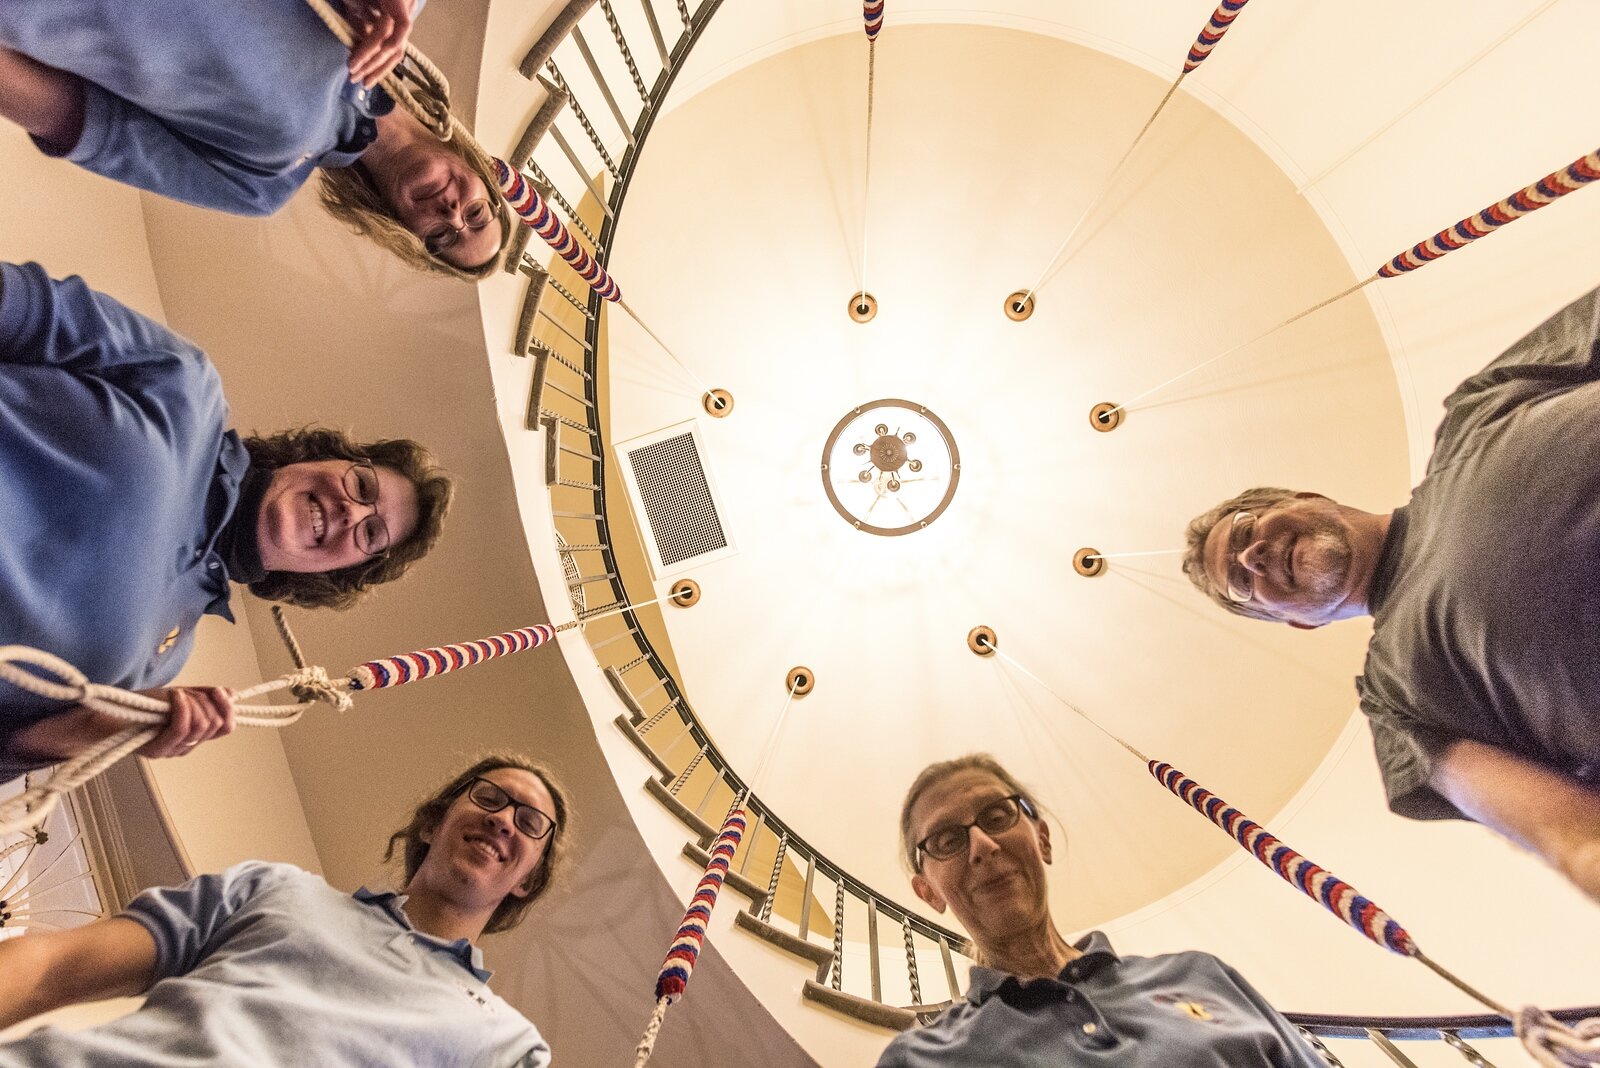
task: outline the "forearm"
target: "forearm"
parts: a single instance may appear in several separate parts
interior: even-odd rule
[[[83,130],[85,111],[83,82],[76,75],[43,65],[30,57],[0,46],[0,115],[17,123],[34,136],[59,151],[69,151],[77,142]]]
[[[12,758],[33,762],[55,762],[77,756],[101,740],[134,725],[81,705],[38,721],[13,733],[7,747]]]
[[[144,993],[154,977],[155,942],[142,925],[130,919],[118,917],[59,932],[37,932],[0,942],[0,1029],[48,1011],[73,1004]]]
[[[1544,859],[1593,900],[1600,904],[1600,793],[1558,771],[1497,748],[1473,741],[1461,741],[1452,746],[1438,763],[1429,782],[1467,816],[1490,827]]]

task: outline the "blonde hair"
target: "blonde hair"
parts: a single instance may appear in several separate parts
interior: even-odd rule
[[[501,225],[501,242],[494,256],[484,264],[469,268],[460,267],[428,252],[421,238],[399,223],[374,181],[359,161],[347,167],[319,169],[319,195],[325,210],[360,236],[366,236],[414,268],[476,283],[496,273],[514,233],[515,219],[501,194],[492,162],[477,146],[468,133],[458,127],[444,144],[463,159],[482,180]]]

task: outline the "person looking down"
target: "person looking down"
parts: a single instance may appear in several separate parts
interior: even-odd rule
[[[317,171],[324,207],[339,220],[417,268],[476,282],[494,273],[513,228],[489,163],[458,134],[444,143],[395,103],[378,83],[401,59],[413,19],[412,0],[345,0],[343,7],[358,42],[348,51],[303,0],[238,0],[223,4],[200,0],[7,0],[0,4],[0,114],[22,126],[41,150],[113,180],[194,205],[246,216],[272,215]]]
[[[1457,388],[1448,400],[1426,473],[1404,507],[1372,513],[1308,492],[1266,486],[1248,490],[1198,516],[1188,527],[1184,569],[1197,588],[1227,612],[1304,629],[1370,614],[1374,629],[1357,689],[1371,732],[1390,807],[1396,814],[1419,820],[1468,819],[1483,823],[1544,858],[1592,899],[1600,899],[1600,581],[1600,300],[1600,289],[1566,306]]]
[[[938,913],[953,912],[969,933],[974,960],[968,992],[932,1022],[897,1035],[882,1054],[877,1068],[1070,1068],[1142,1068],[1154,1064],[1199,1068],[1324,1068],[1320,1056],[1236,971],[1208,953],[1186,952],[1149,957],[1119,956],[1100,931],[1067,943],[1051,918],[1047,873],[1055,852],[1051,834],[1036,798],[1001,765],[987,754],[973,754],[925,767],[906,794],[900,817],[900,844],[916,895]]]
[[[0,943],[0,1029],[61,1006],[143,993],[143,1007],[120,1019],[75,1033],[45,1027],[0,1047],[0,1068],[173,1068],[204,1065],[314,1065],[318,1068],[512,1068],[543,1068],[551,1062],[548,1045],[533,1024],[491,990],[477,939],[516,927],[552,884],[569,846],[571,816],[565,792],[545,768],[519,755],[494,753],[460,772],[416,808],[405,826],[391,837],[386,860],[401,846],[405,877],[401,893],[360,890],[349,896],[293,865],[249,861],[173,888],[145,890],[118,916],[62,931],[32,932]]]
[[[197,622],[206,613],[230,620],[231,582],[247,585],[257,596],[303,607],[347,608],[375,585],[397,579],[437,543],[453,487],[422,446],[406,439],[359,444],[335,430],[308,428],[242,439],[233,429],[216,368],[195,345],[74,278],[53,281],[38,264],[0,266],[0,645],[28,645],[61,656],[96,682],[145,691],[171,681],[191,652]],[[128,726],[125,721],[0,682],[0,782],[76,754]],[[147,756],[176,756],[232,728],[232,695],[211,687],[160,691],[174,703],[169,725],[140,752]]]

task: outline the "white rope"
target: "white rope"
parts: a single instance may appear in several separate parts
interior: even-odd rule
[[[24,646],[0,646],[0,680],[43,698],[79,704],[130,723],[130,727],[99,741],[79,755],[61,763],[53,777],[43,785],[30,788],[0,804],[0,835],[15,833],[42,824],[59,803],[61,797],[158,736],[171,708],[166,701],[116,687],[92,682],[72,664],[48,652]],[[349,680],[331,680],[322,668],[312,666],[238,692],[237,697],[243,701],[282,689],[292,689],[301,702],[281,705],[235,704],[237,725],[280,728],[296,721],[314,700],[326,701],[342,711],[351,706]]]
[[[871,155],[875,86],[875,55],[876,39],[869,38],[865,157],[865,172],[862,213],[863,217],[861,263],[858,296],[864,297],[867,293],[867,277],[871,175]]]
[[[1138,394],[1101,415],[1102,422],[1108,420],[1116,413],[1127,409],[1139,401],[1226,357],[1259,341],[1273,333],[1293,323],[1358,291],[1377,279],[1378,275],[1374,274],[1335,295],[1320,302],[1286,319],[1269,329],[1242,343],[1236,345]]]
[[[1115,181],[1139,144],[1174,94],[1188,72],[1184,71],[1178,76],[1169,87],[1163,97],[1103,184],[1101,190],[1080,215],[1035,281],[1025,292],[1019,303],[1024,307],[1040,286],[1084,224],[1114,187]]]
[[[449,84],[443,73],[407,40],[403,62],[382,79],[381,85],[390,96],[427,129],[442,141],[449,141],[456,132],[449,106]],[[349,48],[355,44],[355,36],[342,14],[329,0],[306,0],[308,5],[342,44]],[[421,94],[415,93],[405,82],[408,78],[416,82]]]
[[[712,389],[668,346],[624,300],[619,299],[615,303],[632,318],[635,323],[693,380],[701,390],[703,395],[712,395]],[[721,407],[720,399],[715,402]]]
[[[1148,764],[1149,759],[1132,745],[1102,726],[1080,708],[1061,695],[1036,675],[1007,654],[1001,651],[997,644],[992,644],[981,634],[975,641],[981,645],[989,649],[997,656],[1010,664],[1052,695],[1062,704],[1080,716],[1084,721],[1143,762]]]
[[[747,792],[753,793],[763,779],[772,756],[776,749],[776,743],[800,681],[798,675],[792,683],[788,691],[785,702],[763,746],[756,772],[752,777]]]
[[[657,1002],[650,1020],[636,1049],[635,1068],[644,1068],[653,1052],[656,1041],[662,1026],[667,1008],[670,1003],[668,998],[662,997]]]
[[[1184,552],[1184,549],[1169,549],[1167,550],[1141,551],[1137,552],[1103,553],[1091,554],[1083,558],[1087,560],[1101,560],[1178,554]]]
[[[1515,1030],[1525,1049],[1536,1062],[1546,1068],[1587,1068],[1600,1065],[1600,1018],[1591,1018],[1569,1025],[1560,1023],[1536,1007],[1527,1007],[1515,1015]]]

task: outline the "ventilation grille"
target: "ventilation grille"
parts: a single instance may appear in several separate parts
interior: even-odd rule
[[[666,569],[690,559],[728,548],[728,541],[701,460],[693,432],[685,432],[626,452],[628,461],[660,566]]]

